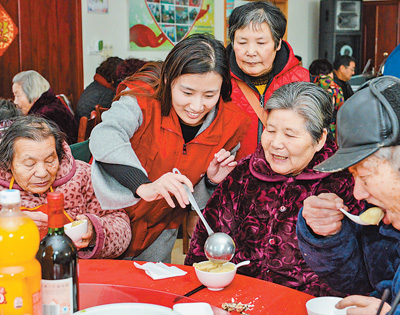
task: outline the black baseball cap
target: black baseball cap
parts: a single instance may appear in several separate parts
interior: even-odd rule
[[[313,168],[322,172],[336,172],[347,168],[363,160],[381,148],[400,144],[399,132],[400,110],[400,79],[390,76],[383,76],[369,81],[362,90],[358,91],[344,103],[338,112],[337,119],[337,129],[338,151],[332,156]]]

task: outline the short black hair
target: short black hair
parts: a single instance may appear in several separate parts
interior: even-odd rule
[[[326,75],[332,72],[333,70],[333,65],[326,59],[317,59],[313,61],[309,67],[309,71],[311,75],[317,76],[322,74]]]
[[[355,59],[352,57],[348,55],[340,55],[334,60],[333,67],[336,71],[337,70],[339,69],[341,65],[345,65],[343,66],[348,67],[350,63],[351,62],[355,62]]]
[[[16,117],[21,115],[21,112],[11,100],[0,98],[0,121],[7,120],[8,120],[11,118]]]

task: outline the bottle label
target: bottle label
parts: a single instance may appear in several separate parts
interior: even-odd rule
[[[73,315],[73,281],[72,277],[67,279],[55,280],[41,280],[42,302],[42,315]]]
[[[5,304],[7,303],[6,296],[6,291],[4,287],[0,287],[0,304]]]

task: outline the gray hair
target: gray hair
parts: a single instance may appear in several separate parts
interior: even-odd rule
[[[42,76],[37,72],[33,70],[29,70],[27,71],[23,71],[15,75],[12,82],[20,84],[30,103],[34,103],[43,93],[49,90],[50,86],[49,82]]]
[[[4,134],[0,142],[0,168],[6,171],[10,169],[15,154],[14,145],[17,139],[22,138],[26,138],[36,141],[40,141],[54,136],[57,155],[60,163],[65,154],[63,147],[63,143],[65,140],[65,136],[53,122],[37,116],[31,115],[17,117],[13,123]]]
[[[234,45],[234,40],[235,32],[239,29],[243,29],[251,24],[254,30],[258,30],[263,23],[267,23],[271,31],[275,44],[275,49],[278,47],[285,33],[287,21],[280,9],[271,3],[264,1],[255,1],[235,8],[229,18],[229,28],[228,32],[230,40]]]
[[[397,146],[383,147],[381,148],[373,154],[375,156],[380,159],[386,159],[391,165],[394,169],[400,172],[400,145],[395,145]]]
[[[330,98],[325,90],[313,83],[309,82],[293,82],[281,87],[274,92],[265,105],[265,109],[269,112],[275,109],[286,109],[294,111],[304,118],[306,130],[310,133],[314,141],[318,142],[323,134],[324,129],[330,130],[329,129],[333,114],[333,106]]]

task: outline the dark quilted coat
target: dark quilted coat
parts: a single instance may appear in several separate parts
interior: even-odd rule
[[[238,165],[219,186],[209,201],[204,211],[204,216],[214,230],[224,232],[230,235],[236,243],[236,252],[232,262],[237,263],[244,260],[250,260],[251,264],[240,268],[239,272],[249,276],[263,279],[293,288],[315,296],[332,295],[341,295],[332,290],[308,267],[299,250],[296,233],[296,226],[298,214],[305,198],[322,193],[334,192],[341,197],[352,212],[360,212],[362,205],[353,198],[353,179],[350,173],[346,171],[330,174],[313,171],[313,167],[320,163],[335,152],[337,146],[329,139],[322,150],[316,154],[310,163],[302,173],[293,177],[280,175],[272,171],[265,158],[263,148],[259,145],[255,153],[241,160]],[[194,233],[186,259],[185,264],[206,260],[203,250],[205,241],[208,236],[203,224],[199,222]]]
[[[47,92],[43,93],[36,101],[31,108],[28,113],[28,115],[34,115],[43,117],[52,121],[57,124],[60,129],[66,134],[68,144],[72,144],[76,142],[78,130],[78,125],[75,118],[72,114],[61,102],[56,96],[50,88]]]

